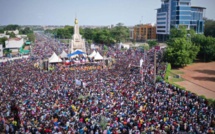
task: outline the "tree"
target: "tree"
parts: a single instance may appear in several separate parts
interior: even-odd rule
[[[10,38],[15,38],[17,36],[12,32],[8,33],[10,32],[6,32],[6,35],[10,35]]]
[[[16,25],[12,24],[10,25],[6,25],[8,26],[4,27],[4,30],[19,30],[20,28],[20,26],[15,24]]]
[[[3,46],[4,49],[5,47],[5,41],[8,39],[5,37],[1,38],[0,39],[0,44],[4,45]]]
[[[157,45],[157,41],[153,40],[148,41],[146,42],[148,43],[150,48],[151,48]]]
[[[33,29],[32,31],[29,27],[25,27],[24,29],[19,31],[20,34],[26,34],[26,35],[30,33],[33,33]]]
[[[32,42],[36,41],[35,40],[35,36],[34,33],[29,33],[28,35],[27,33],[28,40]]]
[[[124,23],[118,23],[115,27],[111,29],[111,33],[114,37],[117,43],[126,41],[128,39],[129,35],[129,29],[122,24]]]
[[[204,20],[205,20],[204,34],[206,36],[210,36],[215,37],[215,20],[205,18]]]
[[[209,61],[215,60],[215,38],[211,37],[207,37],[203,35],[199,34],[196,35],[192,37],[192,42],[197,45],[200,46],[200,50],[198,54],[198,58],[204,61],[204,62]]]
[[[191,41],[190,37],[187,36],[188,32],[187,30],[183,28],[179,28],[178,31],[180,33],[177,33],[177,29],[172,29],[171,32],[170,38],[168,42],[167,41],[168,46],[167,49],[164,54],[164,59],[170,63],[174,66],[179,66],[177,67],[185,66],[188,64],[192,63],[195,59],[199,51],[199,46],[193,44]]]

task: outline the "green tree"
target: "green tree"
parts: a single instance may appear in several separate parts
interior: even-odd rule
[[[0,39],[0,44],[4,45],[3,46],[4,49],[5,47],[5,41],[8,39],[5,37],[1,38]]]
[[[198,54],[198,58],[206,62],[206,61],[210,61],[215,60],[215,38],[211,37],[207,37],[201,34],[196,34],[196,35],[192,37],[192,42],[197,45],[200,46],[200,50]]]
[[[12,32],[8,33],[10,32],[6,32],[6,35],[10,35],[10,38],[15,38],[17,36]]]
[[[0,33],[4,33],[4,29],[0,29]]]
[[[8,26],[4,27],[4,30],[19,30],[20,28],[20,26],[15,24],[9,24],[11,25],[6,25]]]
[[[113,36],[117,43],[126,41],[128,39],[129,35],[129,29],[126,27],[125,27],[123,23],[118,23],[115,27],[111,29],[111,32]]]
[[[179,66],[177,67],[185,66],[188,64],[192,63],[196,58],[197,55],[199,51],[199,47],[198,45],[194,45],[191,41],[190,37],[186,36],[188,35],[188,31],[187,30],[183,28],[179,28],[178,30],[176,29],[172,29],[171,32],[170,38],[168,42],[167,43],[168,46],[167,49],[164,54],[164,59],[170,63],[174,66]],[[179,33],[176,32],[178,31]]]
[[[146,42],[148,43],[150,48],[151,48],[157,45],[157,41],[153,40],[148,41]]]
[[[33,33],[33,30],[30,29],[30,27],[26,27],[18,32],[21,34],[26,34],[26,35],[30,33]]]
[[[36,41],[35,40],[35,36],[34,33],[29,33],[28,35],[27,33],[28,40],[32,42]]]
[[[215,20],[205,18],[205,23],[204,32],[205,36],[211,36],[215,38]]]

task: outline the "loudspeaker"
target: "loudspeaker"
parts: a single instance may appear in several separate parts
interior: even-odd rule
[[[48,61],[43,61],[43,68],[44,70],[48,70]]]

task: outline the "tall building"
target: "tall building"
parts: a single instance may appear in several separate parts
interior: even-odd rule
[[[156,39],[156,26],[153,24],[140,24],[135,26],[133,27],[135,28],[130,29],[130,39],[137,41],[145,41],[149,40]]]
[[[157,29],[156,33],[157,35],[157,39],[160,41],[165,41],[170,33],[170,29],[174,27],[177,28],[181,25],[185,26],[189,31],[189,29],[193,29],[197,32],[196,33],[202,34],[204,31],[204,22],[203,18],[204,12],[204,7],[191,6],[191,0],[160,0],[162,1],[161,8],[158,8],[157,11]]]
[[[80,51],[86,52],[85,40],[83,39],[82,38],[82,37],[79,32],[79,28],[78,21],[76,18],[74,24],[75,22],[74,31],[73,37],[71,41],[71,52],[74,52],[76,50],[82,50]]]

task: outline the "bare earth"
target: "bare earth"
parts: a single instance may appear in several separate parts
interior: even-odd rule
[[[190,91],[199,95],[203,95],[207,98],[210,98],[215,99],[215,62],[212,62],[208,63],[197,63],[193,64],[179,70],[185,73],[180,76],[186,80],[180,82],[176,82],[176,84],[178,84]]]

